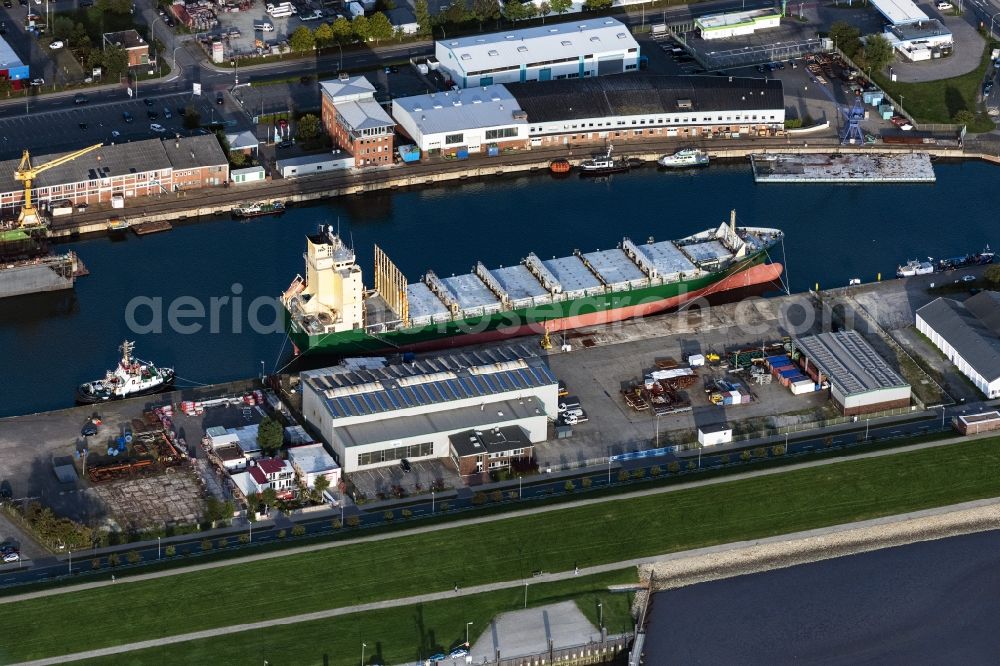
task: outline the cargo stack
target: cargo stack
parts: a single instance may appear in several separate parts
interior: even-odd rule
[[[813,367],[811,372],[804,370],[792,361],[787,354],[768,357],[766,362],[771,372],[772,376],[795,395],[800,395],[820,390],[817,381],[816,371]]]

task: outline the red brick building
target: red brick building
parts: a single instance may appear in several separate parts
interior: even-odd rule
[[[526,463],[530,461],[533,455],[533,446],[527,432],[519,426],[507,426],[486,430],[471,430],[457,433],[449,437],[451,458],[460,475],[466,477],[511,468],[512,463],[520,461]]]
[[[109,46],[117,46],[125,49],[128,56],[128,63],[129,67],[135,67],[150,64],[149,51],[149,44],[145,42],[136,30],[132,29],[118,32],[108,33],[104,33],[103,40],[105,48]]]
[[[374,98],[375,88],[364,76],[342,76],[335,80],[321,82],[322,100],[322,123],[336,146],[348,152],[354,157],[355,167],[392,165],[393,161],[394,133],[395,122]]]

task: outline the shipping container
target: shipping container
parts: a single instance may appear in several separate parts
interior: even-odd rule
[[[399,146],[398,151],[403,162],[408,164],[415,163],[420,161],[421,153],[420,149],[414,145],[406,145],[402,146]]]
[[[500,150],[498,146],[489,146],[487,152],[488,157],[498,157],[500,154]]]
[[[461,160],[468,159],[469,153],[467,148],[461,148],[456,150],[455,155],[456,159]]]

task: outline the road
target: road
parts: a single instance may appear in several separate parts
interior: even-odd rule
[[[422,532],[442,530],[593,504],[671,492],[837,463],[841,461],[877,457],[949,444],[965,442],[968,438],[953,438],[871,452],[817,460],[646,489],[617,495],[514,510],[503,514],[454,520],[443,523],[364,537],[344,539],[291,549],[268,552],[148,574],[140,574],[123,580],[138,580],[236,564],[364,542],[385,540]],[[589,479],[592,491],[619,485],[618,472],[643,469],[645,478],[651,477],[654,465],[663,470],[674,460],[686,462],[698,453],[680,458],[670,455],[611,464],[605,469],[592,469],[585,475],[574,477],[568,475],[532,477],[516,486],[512,483],[504,488],[510,492],[516,488],[524,501],[544,499],[566,494],[565,484],[568,478],[575,478],[576,492],[581,492],[582,479]],[[69,581],[75,576],[92,572],[91,559],[115,549],[105,549],[99,553],[92,551],[77,553],[71,565],[67,557],[40,561],[36,566],[8,565],[0,574],[0,588],[56,580]],[[372,505],[364,511],[343,511],[339,518],[342,522],[353,516],[359,520],[358,529],[385,526],[384,510],[405,508],[412,512],[412,519],[426,518],[441,512],[442,502],[447,500],[450,513],[477,509],[471,490],[466,489],[456,497],[423,499],[411,504]],[[116,552],[135,550],[141,559],[136,564],[115,568],[116,576],[163,559],[163,548],[173,544],[179,559],[196,558],[201,553],[200,542],[209,536],[203,533],[192,537],[174,537],[158,543],[133,544]],[[819,436],[789,443],[790,457],[806,456],[817,450],[845,448],[846,443],[856,443],[858,431],[851,433],[842,432],[832,439],[841,443],[826,443],[826,437]],[[938,423],[935,418],[906,424],[896,423],[869,428],[870,440],[890,440],[924,432]],[[342,533],[347,527],[336,530],[331,526],[332,514],[296,522],[305,529],[304,538]],[[254,547],[288,540],[278,534],[291,524],[286,521],[284,526],[259,527],[252,532]],[[110,584],[110,580],[63,587],[7,598],[11,600],[56,594]],[[700,466],[705,469],[721,466],[719,454],[701,455]],[[235,542],[233,531],[220,532],[218,536],[228,536],[230,542]],[[247,546],[234,544],[228,548],[234,552]],[[729,464],[738,464],[736,455],[730,457]],[[101,568],[110,576],[112,570]]]
[[[504,581],[348,606],[248,623],[244,623],[123,644],[55,657],[23,662],[20,666],[50,666],[87,659],[123,654],[161,646],[283,626],[390,608],[428,603],[497,591],[524,587],[526,598],[530,597],[530,585],[569,580],[575,577],[593,575],[649,564],[741,550],[750,545],[757,546],[782,543],[859,530],[998,504],[997,497],[982,500],[868,520],[860,521],[759,539],[752,542],[740,541],[656,556],[626,559],[604,564],[559,572],[543,572],[531,578]],[[127,584],[131,579],[122,579],[118,584]]]

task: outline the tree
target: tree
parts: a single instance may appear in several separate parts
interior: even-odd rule
[[[12,89],[12,85],[9,79],[5,77],[0,78],[0,95],[7,97],[9,96]]]
[[[497,19],[501,13],[501,8],[498,0],[473,0],[472,13],[478,22],[480,30],[482,30],[484,22]]]
[[[311,30],[305,26],[301,26],[292,33],[289,39],[289,45],[293,52],[300,53],[305,53],[314,50],[316,41],[314,36]]]
[[[389,12],[396,9],[396,4],[395,0],[377,0],[375,6],[376,12]]]
[[[509,0],[504,4],[502,12],[504,17],[511,22],[516,22],[524,19],[526,14],[524,5],[518,0]]]
[[[142,559],[140,554],[137,550],[133,549],[126,552],[126,558],[129,564],[135,564],[139,563]]]
[[[121,561],[120,556],[116,553],[111,553],[108,557],[108,565],[112,567],[118,566]]]
[[[266,507],[270,508],[276,505],[277,501],[277,495],[276,491],[272,488],[268,486],[261,494],[261,500]]]
[[[176,547],[172,545],[167,545],[164,550],[165,557],[173,557],[176,553]]]
[[[213,546],[211,539],[202,539],[200,546],[202,551],[205,552],[212,550]]]
[[[860,30],[845,22],[839,21],[832,24],[829,33],[829,38],[834,41],[835,46],[848,56],[853,58],[860,46]]]
[[[360,523],[360,518],[357,516],[350,516],[346,519],[346,523],[349,527],[354,528],[358,527]]]
[[[101,56],[101,65],[104,69],[104,75],[108,78],[116,78],[128,71],[128,55],[124,48],[116,46],[109,46],[103,52]]]
[[[992,286],[1000,285],[1000,264],[995,264],[988,267],[985,272],[984,276],[987,282]]]
[[[260,422],[258,426],[258,432],[257,441],[265,455],[272,456],[279,451],[282,446],[284,435],[281,423],[276,419],[266,415]]]
[[[612,0],[585,0],[583,6],[586,11],[596,11],[608,9],[612,6]]]
[[[231,165],[237,167],[241,167],[245,165],[247,161],[248,157],[244,152],[240,151],[235,151],[231,150],[228,154],[228,159]]]
[[[391,23],[384,13],[380,12],[375,12],[369,19],[369,34],[370,38],[375,40],[376,45],[383,39],[391,39],[393,32],[393,27]]]
[[[367,42],[370,37],[369,21],[366,16],[361,15],[354,18],[351,23],[353,34],[358,41]]]
[[[430,35],[432,30],[432,24],[427,0],[416,0],[414,6],[414,12],[418,28],[418,35],[423,36]]]
[[[64,16],[56,16],[52,21],[52,35],[57,39],[69,41],[69,39],[73,32],[74,24],[71,18]]]
[[[302,536],[306,533],[306,528],[301,525],[295,525],[291,530],[291,535],[294,537]]]
[[[548,0],[552,11],[558,15],[560,15],[568,11],[572,8],[572,0]]]
[[[321,502],[323,494],[330,486],[330,480],[325,476],[321,475],[316,478],[313,485],[313,489],[318,497]]]
[[[299,141],[308,141],[316,139],[319,135],[321,127],[320,119],[315,114],[306,114],[300,118],[297,124],[297,137]]]
[[[443,13],[444,20],[453,25],[459,25],[469,20],[470,16],[465,4],[464,0],[454,0]]]
[[[866,36],[864,48],[864,59],[871,68],[879,71],[885,68],[894,58],[894,48],[882,34],[875,34]]]
[[[970,111],[966,109],[963,109],[956,112],[954,116],[954,122],[957,124],[967,125],[971,123],[975,120],[975,115]]]
[[[411,518],[413,514],[412,510],[406,509],[402,509],[401,512],[401,516],[403,519],[407,519]]]
[[[224,504],[215,497],[211,495],[206,501],[205,516],[205,520],[213,524],[218,521],[223,519],[225,510]]]
[[[330,45],[334,40],[334,32],[332,26],[326,23],[321,23],[316,29],[313,34],[317,47],[324,47]]]
[[[193,105],[188,105],[185,109],[183,126],[187,129],[195,129],[199,127],[201,123],[201,119],[199,111]]]
[[[542,18],[544,24],[544,18],[551,13],[552,9],[550,3],[543,1],[538,7],[538,13]]]
[[[102,13],[128,14],[132,12],[133,4],[133,0],[96,0],[95,9]]]
[[[391,510],[387,510],[383,512],[383,517],[386,522],[391,522],[394,518],[394,512]]]
[[[76,46],[82,46],[91,47],[92,43],[85,26],[81,23],[78,22],[74,24],[70,37],[70,43]]]
[[[331,24],[332,37],[333,41],[341,45],[350,43],[354,35],[351,22],[346,17],[340,16]]]
[[[538,14],[538,7],[532,2],[525,2],[524,5],[524,10],[525,18],[529,20],[535,18]]]

